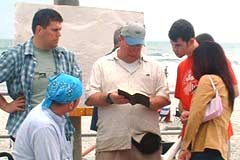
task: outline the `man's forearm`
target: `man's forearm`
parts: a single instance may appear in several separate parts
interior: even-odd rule
[[[160,109],[165,106],[171,104],[170,100],[164,97],[160,96],[156,96],[154,97],[150,97],[150,108],[154,110],[156,110]]]
[[[5,107],[6,107],[7,102],[5,98],[1,95],[0,96],[0,108],[5,111],[6,111]]]
[[[95,93],[88,98],[85,102],[85,104],[89,106],[94,106],[92,105],[97,106],[105,106],[109,105],[106,100],[107,98],[107,93],[106,93],[99,92]]]

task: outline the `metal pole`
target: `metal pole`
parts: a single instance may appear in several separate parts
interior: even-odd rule
[[[57,5],[68,5],[75,6],[79,6],[79,0],[54,0],[54,4]]]

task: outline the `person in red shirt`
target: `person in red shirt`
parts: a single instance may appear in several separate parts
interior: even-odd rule
[[[197,48],[199,44],[196,38],[195,39],[195,34],[193,25],[191,23],[184,19],[179,19],[173,23],[169,31],[168,36],[169,36],[173,51],[176,55],[176,56],[180,58],[186,55],[188,57],[180,63],[177,70],[177,77],[175,91],[175,98],[179,99],[179,107],[181,111],[181,117],[180,117],[183,124],[182,136],[183,134],[184,136],[184,130],[188,117],[191,103],[192,95],[194,90],[197,86],[198,85],[198,81],[193,77],[192,70],[192,57],[193,51]],[[233,82],[234,85],[235,97],[237,97],[239,93],[238,90],[238,85],[237,80],[234,73],[229,60],[228,61],[228,65]],[[229,129],[229,137],[233,136],[233,132],[231,123],[230,122]]]

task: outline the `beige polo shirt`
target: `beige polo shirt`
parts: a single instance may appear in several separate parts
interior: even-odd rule
[[[96,61],[93,66],[90,79],[86,88],[86,98],[97,92],[111,92],[120,89],[133,93],[141,93],[150,96],[161,96],[169,99],[169,91],[167,82],[163,71],[158,62],[144,55],[141,56],[138,67],[134,72],[130,72],[119,63],[119,59],[117,56],[117,51],[112,54],[101,58]],[[115,104],[104,107],[98,107],[98,120],[97,124],[98,128],[97,135],[97,151],[106,151],[127,149],[131,149],[131,137],[132,137],[139,142],[146,132],[151,132],[160,135],[159,123],[158,119],[160,114],[140,104],[132,105],[128,103],[128,104],[119,105]]]

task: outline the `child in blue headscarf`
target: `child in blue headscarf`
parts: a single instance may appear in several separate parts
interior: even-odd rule
[[[41,159],[48,160],[72,160],[72,146],[65,136],[64,126],[66,121],[65,114],[71,111],[76,108],[79,103],[82,92],[82,83],[78,78],[62,73],[49,79],[49,82],[46,96],[43,102],[34,108],[28,115],[20,127],[17,133],[13,154],[15,160]]]

